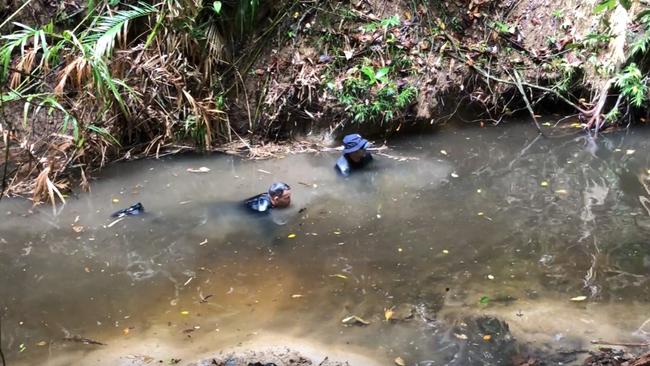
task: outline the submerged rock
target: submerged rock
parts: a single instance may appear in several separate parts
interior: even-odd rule
[[[262,351],[244,351],[233,354],[222,355],[206,359],[196,363],[189,364],[188,366],[311,366],[315,365],[324,366],[343,366],[349,363],[331,360],[327,357],[323,360],[312,360],[299,352],[285,348],[283,349],[273,349]]]
[[[455,326],[451,328],[451,333],[448,339],[450,343],[454,343],[456,349],[451,359],[449,360],[448,365],[508,365],[512,363],[513,357],[519,353],[516,343],[510,332],[509,326],[506,322],[494,317],[488,316],[483,316],[476,318],[468,318],[458,322]]]

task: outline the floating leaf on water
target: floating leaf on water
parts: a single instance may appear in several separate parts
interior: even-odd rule
[[[122,330],[124,336],[127,336],[130,332],[130,328],[124,328],[123,331]]]
[[[406,364],[404,360],[400,357],[398,357],[394,359],[395,364],[399,366],[405,366]]]
[[[549,184],[548,182],[544,181],[543,181],[539,184],[543,187],[547,187]]]
[[[386,321],[387,321],[391,320],[394,314],[394,312],[393,308],[386,309],[385,307],[384,312],[384,316]]]
[[[348,279],[348,277],[342,274],[336,274],[328,276],[331,277],[335,277],[343,279]]]
[[[371,323],[355,315],[352,315],[342,319],[342,323],[346,324],[347,325],[368,325]]]
[[[287,237],[291,239],[296,237],[296,234],[292,233],[287,236]]]
[[[469,338],[464,334],[460,334],[454,333],[454,335],[457,339],[466,340]]]
[[[440,153],[444,155],[448,155],[447,151],[445,150],[440,150]]]
[[[626,155],[631,155],[635,153],[635,150],[631,149],[627,150],[626,151]]]
[[[574,297],[570,299],[570,301],[579,302],[586,300],[588,298],[585,296],[576,296],[578,297]]]
[[[206,167],[201,167],[197,169],[192,168],[188,168],[187,171],[187,172],[194,173],[205,173],[210,172],[210,169]]]
[[[483,305],[487,305],[489,303],[490,299],[488,296],[482,296],[479,301],[479,303]]]
[[[300,294],[293,294],[292,296],[291,294],[291,298],[295,299],[304,297],[304,295]]]
[[[41,341],[35,344],[38,346],[46,346],[48,343],[45,341]]]
[[[492,336],[490,335],[484,335],[483,338],[484,341],[490,341],[492,338]]]
[[[185,311],[181,311],[180,314],[183,315],[189,315],[189,311],[183,310]]]

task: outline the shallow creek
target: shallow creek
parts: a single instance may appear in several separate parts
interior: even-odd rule
[[[641,342],[650,340],[650,274],[650,130],[640,129],[606,135],[593,142],[580,133],[560,138],[539,138],[527,124],[484,129],[447,127],[434,134],[402,137],[391,141],[370,169],[345,179],[337,176],[332,167],[337,153],[303,154],[268,161],[247,161],[225,155],[184,156],[116,164],[106,170],[89,192],[71,196],[55,215],[49,206],[35,207],[20,199],[0,202],[0,304],[3,346],[10,365],[139,365],[179,358],[182,365],[234,347],[298,344],[356,364],[391,364],[396,356],[418,365],[508,364],[496,339],[483,338],[488,332],[466,325],[481,314],[505,319],[518,344],[546,351],[591,349],[590,340]],[[238,208],[239,201],[263,191],[276,179],[292,185],[292,207],[263,217],[249,215]],[[139,201],[148,213],[115,222],[109,214]],[[341,320],[355,314],[371,324],[346,326]],[[107,344],[100,347],[62,339],[79,336]],[[208,173],[189,173],[188,168],[209,167]],[[385,309],[395,308],[394,319],[386,322]],[[585,301],[570,301],[584,295]]]

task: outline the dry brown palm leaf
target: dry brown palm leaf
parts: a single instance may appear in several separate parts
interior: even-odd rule
[[[49,198],[53,208],[53,212],[56,213],[56,195],[64,205],[65,204],[65,200],[59,189],[49,178],[50,167],[46,167],[38,176],[35,181],[35,185],[32,192],[33,200],[35,204],[45,201]]]

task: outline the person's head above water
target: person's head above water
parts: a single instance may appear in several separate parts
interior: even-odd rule
[[[278,208],[284,208],[290,206],[291,196],[291,188],[288,184],[280,182],[274,182],[269,188],[268,192],[271,202],[271,206]]]
[[[343,154],[348,156],[352,161],[357,162],[362,160],[366,154],[366,150],[370,143],[359,134],[349,134],[344,137],[343,140],[344,147]]]

